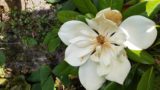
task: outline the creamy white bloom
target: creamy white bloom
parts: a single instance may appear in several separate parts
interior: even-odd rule
[[[80,81],[84,87],[88,90],[95,90],[99,89],[106,79],[112,81],[122,84],[127,76],[130,70],[131,66],[124,50],[125,47],[129,47],[127,48],[135,50],[140,50],[145,49],[152,45],[155,40],[157,35],[157,31],[155,27],[155,23],[152,21],[142,16],[137,16],[139,15],[129,17],[121,23],[122,16],[120,12],[116,10],[112,10],[108,8],[97,13],[96,18],[92,19],[91,20],[87,19],[87,25],[83,22],[75,20],[69,21],[65,23],[62,25],[58,34],[61,40],[68,46],[65,52],[65,61],[69,63],[70,65],[75,66],[80,66],[79,69],[79,77]]]

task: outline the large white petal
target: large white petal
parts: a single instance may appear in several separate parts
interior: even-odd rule
[[[121,13],[117,10],[111,10],[111,8],[107,8],[105,9],[104,9],[100,11],[96,14],[96,18],[100,17],[104,17],[104,18],[109,20],[112,21],[118,25],[121,23],[122,17]]]
[[[105,35],[104,36],[110,32],[116,32],[114,31],[118,30],[118,28],[116,24],[116,23],[113,22],[109,20],[104,18],[105,17],[96,17],[98,18],[90,19],[92,20],[86,19],[86,20],[89,26],[95,30],[101,35]]]
[[[102,63],[107,66],[108,65],[111,63],[111,60],[114,60],[117,56],[119,53],[117,52],[120,52],[116,50],[118,49],[119,51],[119,48],[117,47],[112,47],[114,46],[109,47],[103,46],[97,46],[94,53],[90,56],[90,59],[94,61],[95,62]]]
[[[110,65],[106,65],[102,62],[100,62],[97,66],[97,72],[99,76],[104,76],[108,74],[111,70],[111,63]]]
[[[84,23],[80,21],[73,20],[71,21],[65,22],[61,27],[58,33],[58,34],[60,38],[63,42],[64,43],[67,45],[71,44],[70,43],[69,41],[75,37],[80,36],[81,36],[82,32],[81,34],[82,30],[84,32],[85,31],[86,32],[91,36],[96,36],[96,33],[93,31],[92,31],[90,27]]]
[[[116,52],[109,48],[103,48],[99,59],[99,64],[97,66],[97,72],[99,76],[103,76],[108,74],[110,72],[112,64],[112,61],[116,59],[117,58],[117,54],[115,53]]]
[[[100,46],[96,46],[94,53],[90,56],[91,57],[89,58],[95,62],[99,62],[100,60],[101,50],[102,52],[102,47]]]
[[[102,50],[100,58],[100,62],[103,62],[105,66],[106,64],[106,66],[112,63],[110,62],[115,59],[117,56],[111,48],[105,48],[105,46]]]
[[[110,42],[114,44],[123,45],[123,44],[126,40],[126,35],[120,30],[117,31],[106,36],[108,37]]]
[[[86,47],[87,47],[87,46],[96,44],[96,38],[92,38],[84,36],[78,36],[70,40],[70,43],[74,44],[79,47],[83,47],[81,48]]]
[[[123,22],[122,23],[120,26],[121,30],[127,35],[127,41],[125,43],[126,47],[127,45],[129,49],[135,50],[139,50],[146,49],[152,45],[155,40],[157,36],[157,31],[155,25],[155,23],[151,20],[145,17],[137,15],[133,16],[132,16],[128,18]]]
[[[96,63],[90,60],[89,59],[86,63],[81,66],[80,65],[79,72],[79,78],[81,83],[86,89],[87,90],[98,90],[102,85],[105,81],[105,78],[103,77],[98,76],[96,69],[97,66]]]
[[[65,61],[71,65],[74,66],[79,66],[86,62],[86,59],[87,61],[94,48],[94,46],[92,45],[87,46],[82,48],[77,46],[73,44],[70,44],[67,48],[65,52]]]
[[[120,57],[116,59],[118,60],[114,59],[116,60],[112,60],[112,65],[111,70],[107,76],[106,74],[106,79],[112,81],[116,82],[120,84],[124,84],[123,83],[129,72],[131,67],[130,62],[128,60],[126,55],[124,54],[123,54],[119,56]]]

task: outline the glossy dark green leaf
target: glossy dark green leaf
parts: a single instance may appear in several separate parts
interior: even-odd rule
[[[134,64],[136,65],[133,65],[126,79],[124,84],[125,86],[129,86],[129,83],[130,85],[135,75],[138,65],[139,64]]]
[[[78,74],[78,68],[74,67],[71,66],[64,61],[62,62],[55,67],[52,72],[62,81],[65,86],[66,84],[66,86],[70,84],[69,74],[70,75],[77,76]]]
[[[39,83],[43,84],[45,81],[49,76],[50,74],[51,76],[51,69],[47,66],[42,66],[36,71],[32,72],[28,79],[30,82],[34,82],[35,83],[39,82]]]
[[[116,9],[120,11],[121,11],[123,6],[124,0],[112,0],[111,3],[111,7],[112,9]]]
[[[45,82],[46,84],[46,82],[48,78],[51,74],[51,69],[47,66],[41,66],[40,71],[39,69],[40,74],[39,72],[40,76],[40,81],[42,86]]]
[[[154,71],[153,67],[152,67],[148,69],[142,76],[139,83],[138,84],[137,90],[153,90],[153,86],[154,82],[153,84],[154,77],[155,73],[154,75]]]
[[[108,84],[103,86],[100,90],[124,90],[122,86],[114,82],[112,82],[108,83]]]
[[[57,15],[59,21],[63,23],[67,21],[74,20],[76,19],[76,16],[81,15],[79,13],[74,11],[68,10],[62,10],[64,11],[59,11]]]
[[[56,49],[60,44],[60,39],[59,38],[55,38],[51,40],[50,41],[48,44],[48,48],[49,52],[54,52]]]
[[[59,46],[61,41],[60,40],[58,37],[58,31],[59,29],[54,28],[54,30],[52,30],[52,31],[47,33],[47,35],[46,35],[44,40],[43,43],[44,44],[47,46],[49,52],[54,52],[58,46]]]
[[[154,58],[148,53],[147,52],[143,50],[141,51],[136,50],[132,50],[126,49],[127,53],[127,54],[129,58],[130,59],[136,62],[144,64],[154,64],[155,62]]]
[[[148,2],[144,1],[146,2],[142,2],[134,5],[128,8],[123,14],[124,19],[128,17],[133,15],[137,15],[144,14],[146,9],[146,3]]]
[[[33,84],[31,90],[43,90],[41,88],[41,84],[39,83],[35,83],[37,84]]]
[[[31,82],[38,83],[36,82],[40,82],[40,71],[38,70],[33,72],[32,72],[30,76],[29,76],[27,80]]]
[[[46,81],[42,84],[41,83],[42,90],[54,90],[54,84],[52,76],[51,75],[46,79],[48,80],[44,80]]]
[[[6,59],[5,55],[1,50],[0,52],[0,66],[4,64]]]
[[[91,13],[95,15],[97,12],[97,10],[95,6],[92,2],[91,0],[72,0],[75,5],[81,13],[86,14],[87,13]]]
[[[160,82],[159,84],[160,80],[160,76],[159,73],[156,75],[155,76],[153,84],[154,82],[154,90],[159,90],[160,86]]]
[[[138,70],[139,66],[138,68],[139,64],[135,64],[133,65],[132,66],[132,67],[126,79],[125,80],[124,84],[123,85],[124,89],[127,90],[136,90],[137,85],[138,81],[139,83],[140,75],[137,74]]]
[[[122,9],[124,0],[99,0],[98,3],[98,8],[99,10],[110,7],[113,9],[115,9],[121,11]]]
[[[104,9],[108,7],[110,7],[110,2],[106,2],[110,0],[98,0],[98,9],[100,10]]]
[[[59,9],[61,10],[75,10],[76,7],[72,1],[73,0],[70,0],[66,1],[66,2],[62,4],[62,8]]]
[[[98,1],[100,0],[92,0],[92,1],[97,8],[98,10]]]
[[[86,22],[86,19],[87,17],[83,15],[78,15],[76,18],[76,20],[79,20],[83,22]]]
[[[47,44],[51,41],[50,40],[58,37],[58,30],[60,29],[54,28],[52,31],[48,32],[44,39],[43,44],[49,45]]]
[[[44,65],[46,66],[41,66],[40,69],[34,72],[32,72],[32,73],[28,79],[28,81],[35,83],[37,83],[32,86],[32,90],[53,90],[54,86],[54,82],[51,73],[52,75],[52,71],[51,70],[48,66]]]
[[[138,0],[127,0],[125,4],[126,5],[133,5],[138,3],[140,1]]]

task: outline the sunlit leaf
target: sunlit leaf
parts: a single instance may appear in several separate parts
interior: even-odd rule
[[[160,6],[160,0],[148,0],[147,4],[146,5],[146,11],[148,15],[148,16],[152,17],[154,16],[152,15],[157,13],[159,9],[158,6]],[[157,8],[158,8],[158,9],[157,10]]]
[[[129,58],[130,59],[136,62],[144,64],[154,64],[155,62],[154,58],[148,53],[146,51],[142,50],[143,51],[139,50],[141,51],[137,50],[132,50],[126,49],[127,53],[127,54]]]
[[[154,82],[153,84],[154,76],[154,70],[152,66],[151,68],[150,68],[143,74],[139,83],[138,84],[137,90],[153,90],[153,86]]]

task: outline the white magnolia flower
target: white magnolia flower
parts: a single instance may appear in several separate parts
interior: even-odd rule
[[[155,23],[152,21],[142,16],[136,15],[137,16],[132,16],[128,18],[121,23],[122,16],[120,12],[116,10],[111,10],[110,7],[99,12],[98,13],[94,19],[88,20],[87,18],[87,21],[88,25],[83,22],[75,20],[69,21],[65,23],[62,25],[58,34],[61,40],[68,46],[65,52],[65,61],[69,63],[70,65],[75,66],[80,66],[79,69],[79,77],[80,81],[84,87],[88,90],[95,90],[99,89],[106,79],[112,81],[122,84],[130,70],[131,66],[127,58],[126,54],[124,50],[124,47],[128,47],[129,49],[136,50],[140,50],[145,49],[152,45],[152,44],[155,40],[157,35],[157,31],[155,27]]]

